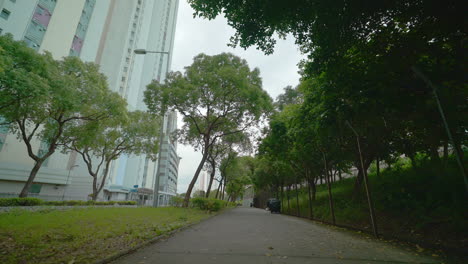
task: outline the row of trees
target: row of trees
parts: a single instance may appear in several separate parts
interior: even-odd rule
[[[198,190],[193,193],[192,197],[200,197],[220,199],[230,202],[234,202],[244,197],[244,190],[252,184],[252,179],[254,176],[254,172],[256,164],[255,158],[250,156],[239,156],[237,152],[233,151],[224,157],[219,165],[219,170],[220,172],[218,176],[214,175],[211,164],[208,164],[207,172],[210,172],[210,184],[209,184],[206,192],[203,190]],[[214,180],[218,182],[216,190],[212,190]],[[184,198],[185,194],[183,194]]]
[[[127,111],[126,101],[108,87],[106,77],[100,73],[96,64],[82,62],[78,57],[67,57],[62,60],[54,60],[50,53],[40,54],[29,48],[22,42],[14,41],[10,35],[0,36],[0,109],[1,125],[8,128],[9,132],[16,135],[18,139],[24,143],[29,157],[34,160],[34,165],[19,196],[26,197],[29,189],[42,165],[48,158],[58,151],[65,153],[73,151],[81,156],[93,181],[92,197],[94,201],[104,186],[111,162],[123,154],[146,154],[154,160],[158,150],[158,133],[161,122],[160,118],[145,112],[137,111],[131,112]],[[36,151],[33,146],[38,140],[46,147]]]
[[[277,112],[270,120],[270,126],[259,148],[259,161],[255,181],[259,187],[269,186],[280,192],[286,188],[297,188],[298,184],[307,183],[310,200],[314,200],[315,186],[318,179],[324,179],[329,186],[330,206],[333,220],[333,206],[330,179],[333,174],[340,174],[352,167],[357,167],[356,192],[366,180],[366,173],[372,162],[384,161],[389,165],[402,154],[413,160],[418,153],[424,153],[434,161],[442,164],[439,155],[441,148],[446,158],[450,149],[458,154],[461,174],[467,184],[461,148],[468,143],[468,89],[466,77],[467,26],[462,1],[415,1],[409,0],[387,1],[275,1],[251,0],[236,4],[229,0],[213,1],[189,0],[197,15],[211,19],[222,13],[236,31],[230,44],[245,47],[254,45],[267,53],[273,53],[276,33],[280,36],[293,35],[301,49],[309,57],[300,64],[302,78],[299,87],[288,87],[277,101]],[[370,193],[366,185],[371,216],[372,208]],[[310,202],[310,216],[313,209]]]
[[[253,128],[272,110],[272,100],[263,89],[258,69],[251,70],[245,60],[228,53],[224,53],[213,56],[202,54],[195,57],[192,65],[186,67],[184,73],[176,72],[169,73],[164,83],[154,82],[148,85],[145,95],[145,101],[152,113],[162,113],[166,111],[176,111],[182,115],[184,124],[177,134],[178,139],[185,144],[189,144],[202,153],[202,158],[189,185],[184,201],[184,207],[188,206],[192,191],[200,173],[206,162],[211,171],[210,190],[214,178],[216,167],[220,166],[222,175],[227,168],[223,167],[221,159],[232,157],[232,150],[236,148],[242,148],[249,145],[248,140]],[[230,188],[225,176],[219,186]],[[233,191],[233,195],[237,195],[238,191]]]

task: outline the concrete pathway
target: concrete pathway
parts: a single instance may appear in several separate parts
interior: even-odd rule
[[[144,264],[142,263],[175,264],[188,263],[192,264],[229,263],[241,264],[256,263],[312,263],[316,264],[345,263],[441,263],[435,259],[416,255],[416,253],[400,249],[390,244],[349,232],[320,225],[304,219],[276,214],[271,214],[265,210],[250,208],[237,208],[216,216],[179,233],[168,239],[143,248],[132,254],[123,257],[112,263]]]

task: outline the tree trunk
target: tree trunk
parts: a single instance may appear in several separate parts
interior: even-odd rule
[[[361,167],[357,165],[354,166],[357,168],[358,172],[357,176],[356,176],[354,189],[357,190],[359,190],[363,179],[363,174],[362,167]]]
[[[290,186],[287,186],[287,190],[286,194],[287,198],[288,210],[288,214],[291,214],[290,205],[290,201],[289,197],[290,191]]]
[[[222,185],[223,181],[223,179],[222,177],[218,185],[217,190],[215,197],[215,199],[216,199],[220,198],[218,197],[220,193],[220,189]]]
[[[312,202],[311,185],[311,180],[309,179],[307,180],[308,186],[307,185],[308,189],[308,194],[309,210],[309,218],[312,219],[313,219],[313,211]]]
[[[281,187],[280,192],[281,204],[281,208],[283,208],[284,204],[283,206],[284,198],[284,189],[283,191],[284,186],[282,185],[280,185],[280,189]]]
[[[215,174],[215,170],[214,165],[212,171],[213,172],[211,172],[209,184],[206,192],[206,198],[209,198],[209,196],[211,189]]]
[[[112,160],[111,158],[110,160],[106,161],[105,167],[100,185],[98,187],[97,182],[97,173],[93,176],[94,180],[93,181],[93,193],[92,197],[93,201],[96,201],[99,194],[103,188],[109,172],[110,164]]]
[[[19,195],[20,198],[24,198],[28,196],[28,193],[31,186],[37,174],[45,159],[39,159],[35,164],[32,170],[31,171],[27,181],[26,182],[20,194]]]
[[[315,201],[316,199],[316,191],[317,193],[316,186],[317,184],[314,182],[312,182],[312,200]]]
[[[376,172],[378,179],[380,176],[380,160],[378,156],[376,159]]]
[[[296,195],[296,200],[297,212],[297,216],[301,217],[300,216],[302,215],[300,215],[299,200],[298,192],[297,183],[294,184]]]
[[[435,161],[436,162],[440,162],[440,159],[438,151],[436,146],[431,146],[430,149],[431,160]]]
[[[325,178],[327,186],[329,199],[329,206],[332,220],[332,224],[335,225],[336,223],[335,215],[334,210],[334,206],[332,194],[331,189],[331,185],[328,178],[328,171],[328,167],[327,162],[325,156],[325,154],[323,154],[323,156],[325,167]]]
[[[365,164],[362,166],[360,162],[356,164],[355,162],[355,165],[358,170],[358,174],[356,178],[354,189],[355,189],[355,193],[359,193],[357,192],[359,191],[361,186],[364,179],[365,172],[367,176],[367,171],[373,159],[369,158],[369,159],[363,162]],[[364,166],[364,168],[362,167]],[[364,170],[366,171],[363,171]]]
[[[206,160],[208,156],[208,147],[206,147],[201,161],[200,162],[198,167],[192,180],[189,185],[188,189],[186,193],[185,198],[183,203],[183,207],[188,207],[191,195],[191,193],[196,182],[201,171]]]
[[[338,169],[338,175],[340,182],[343,178],[342,177],[342,174],[341,169]]]
[[[225,198],[225,191],[227,180],[226,178],[224,182],[225,183],[223,183],[221,195],[222,196],[222,200],[226,199]]]

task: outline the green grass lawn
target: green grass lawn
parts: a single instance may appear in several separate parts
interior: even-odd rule
[[[157,236],[208,217],[208,213],[196,209],[174,208],[85,208],[87,209],[55,210],[50,209],[33,212],[21,210],[12,211],[7,213],[0,213],[0,263],[91,263],[149,240]]]

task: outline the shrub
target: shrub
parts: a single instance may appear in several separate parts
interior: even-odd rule
[[[173,206],[177,207],[181,207],[183,203],[184,199],[183,197],[175,196],[174,195],[171,199],[171,202]]]
[[[206,210],[206,206],[207,200],[206,198],[199,197],[195,197],[197,198],[193,198],[190,200],[192,207],[193,207],[197,208],[201,210]]]
[[[75,200],[68,200],[70,201],[65,201],[65,205],[72,206],[83,205],[87,205],[85,201]]]
[[[227,202],[225,201],[220,200],[212,198],[205,198],[197,197],[191,199],[191,206],[197,208],[201,210],[207,210],[211,212],[218,211],[227,206]]]
[[[207,210],[212,211],[218,211],[225,207],[223,201],[211,198],[207,199]]]
[[[117,204],[122,205],[135,205],[138,203],[135,201],[117,201]]]
[[[4,207],[13,206],[33,206],[43,204],[44,202],[43,200],[36,198],[0,198],[0,206],[6,206]]]
[[[47,201],[43,203],[45,204],[43,205],[54,206],[61,206],[65,205],[65,201]]]

